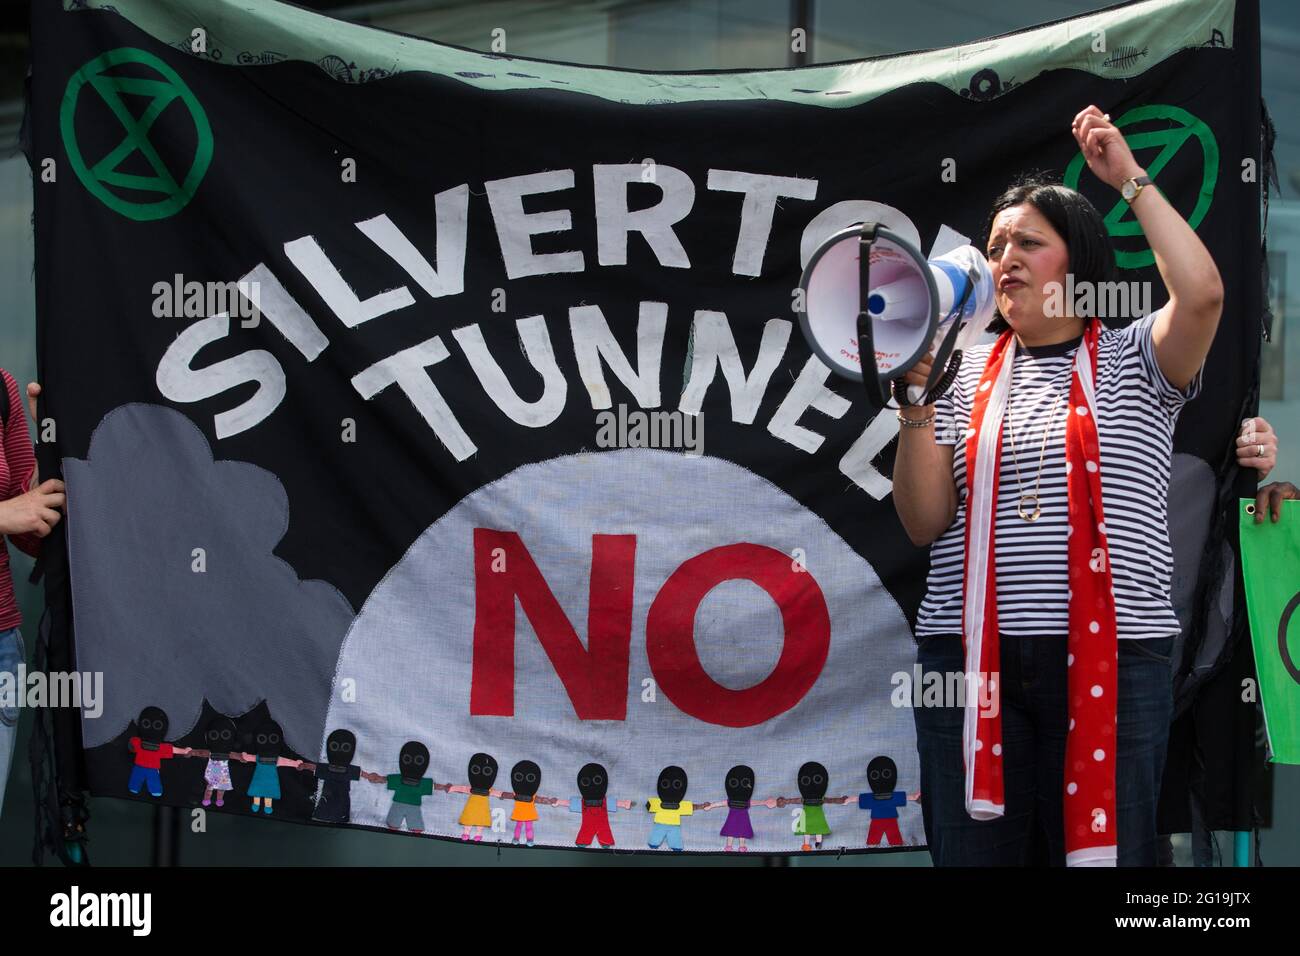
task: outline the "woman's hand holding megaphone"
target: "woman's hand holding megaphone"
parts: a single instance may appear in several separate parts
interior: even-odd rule
[[[926,547],[939,537],[953,522],[957,508],[957,492],[952,468],[954,445],[937,443],[934,426],[935,405],[901,405],[897,414],[903,421],[899,429],[899,442],[893,475],[893,494],[897,511],[909,539],[918,547]],[[924,391],[934,362],[934,353],[928,353],[900,379],[910,387]]]
[[[927,352],[925,356],[906,372],[902,379],[908,386],[915,386],[923,390],[926,386],[931,373],[934,360],[933,352]],[[904,405],[901,410],[905,418],[921,419],[933,413],[933,405]],[[909,409],[913,410],[908,414]]]

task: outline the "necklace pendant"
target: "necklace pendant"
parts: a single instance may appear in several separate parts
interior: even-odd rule
[[[1041,509],[1038,496],[1031,494],[1022,494],[1019,501],[1018,510],[1019,516],[1024,520],[1028,522],[1034,522],[1041,516]],[[1032,511],[1029,510],[1028,505],[1032,501]]]

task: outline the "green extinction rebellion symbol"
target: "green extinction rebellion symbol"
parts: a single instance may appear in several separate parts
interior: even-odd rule
[[[137,221],[159,220],[175,214],[189,202],[210,165],[213,151],[213,133],[205,113],[194,94],[175,71],[155,55],[137,48],[121,48],[106,53],[87,63],[69,80],[60,109],[60,127],[64,145],[75,173],[88,190],[112,210]],[[121,126],[122,137],[119,143],[100,158],[90,160],[84,155],[77,136],[76,116],[79,103],[94,105],[95,98],[102,102]],[[187,170],[181,170],[187,157],[174,157],[176,135],[149,137],[163,112],[177,99],[186,108],[194,130],[181,140],[194,139],[195,149]],[[126,172],[121,167],[129,160],[139,163],[136,153],[153,171],[152,176]],[[127,105],[126,97],[146,104],[138,117]],[[168,124],[182,116],[175,109],[168,116]],[[126,65],[135,65],[132,75],[119,72]],[[165,143],[168,149],[159,149],[159,142]]]
[[[1136,154],[1139,150],[1160,147],[1160,151],[1145,168],[1155,183],[1160,172],[1185,145],[1193,141],[1199,144],[1202,157],[1202,178],[1195,205],[1186,220],[1194,230],[1203,219],[1211,204],[1219,169],[1219,150],[1214,135],[1208,125],[1187,111],[1170,105],[1157,104],[1138,107],[1122,115],[1114,122],[1118,128],[1159,119],[1167,122],[1166,128],[1148,130],[1125,135],[1126,142]],[[1116,239],[1142,235],[1141,226],[1121,197],[1103,217],[1110,235]],[[1139,251],[1116,249],[1116,261],[1119,268],[1134,269],[1154,264],[1154,252],[1148,247]],[[1066,186],[1076,189],[1086,161],[1080,151],[1067,167],[1063,180]]]

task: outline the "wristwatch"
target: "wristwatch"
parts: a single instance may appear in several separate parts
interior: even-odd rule
[[[1144,175],[1126,179],[1121,185],[1120,189],[1121,195],[1126,202],[1130,205],[1134,202],[1141,191],[1146,185],[1150,185],[1152,181],[1148,175]]]

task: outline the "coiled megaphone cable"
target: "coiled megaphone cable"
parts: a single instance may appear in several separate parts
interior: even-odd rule
[[[932,404],[950,389],[959,372],[962,360],[962,350],[953,350],[946,368],[937,382],[925,393],[920,401],[912,402],[907,393],[909,387],[901,380],[896,380],[892,383],[893,391],[893,396],[900,406],[923,405]]]

